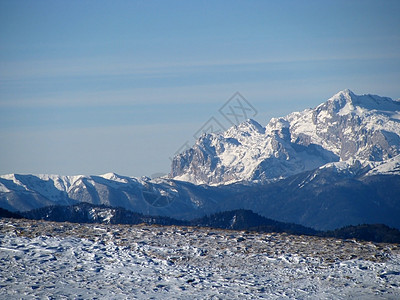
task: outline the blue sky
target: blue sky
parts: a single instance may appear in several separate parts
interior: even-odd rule
[[[264,126],[271,118],[318,105],[340,90],[348,88],[358,94],[371,93],[400,99],[400,1],[14,1],[0,0],[0,174],[12,173],[95,174],[114,172],[124,175],[138,176],[170,171],[170,156],[186,142],[194,144],[193,134],[212,116],[219,118],[218,109],[238,90],[259,112],[254,118]]]

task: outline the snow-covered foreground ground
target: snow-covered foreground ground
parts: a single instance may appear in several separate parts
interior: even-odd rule
[[[264,234],[184,227],[131,226],[78,224],[2,219],[0,223],[0,299],[29,299],[33,298],[48,299],[131,299],[135,298],[152,299],[248,299],[252,298],[283,299],[287,298],[308,299],[342,299],[346,298],[369,299],[400,299],[400,245],[378,244],[282,234]]]

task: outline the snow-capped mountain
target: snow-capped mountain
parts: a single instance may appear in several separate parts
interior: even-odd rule
[[[355,160],[360,164],[374,166],[373,162],[385,161],[400,154],[400,102],[388,98],[371,95],[358,96],[349,90],[345,90],[338,93],[314,109],[307,109],[301,112],[295,112],[281,118],[273,118],[265,128],[255,121],[251,120],[233,127],[221,134],[207,134],[202,136],[192,148],[176,156],[173,161],[171,175],[176,180],[188,181],[197,184],[221,184],[242,181],[271,181],[317,168],[329,163],[349,161],[347,165],[353,165]]]
[[[155,216],[165,216],[185,220],[190,220],[217,212],[229,211],[239,209],[248,209],[265,217],[279,221],[299,224],[321,230],[330,230],[349,225],[382,223],[400,229],[400,178],[398,174],[399,156],[386,162],[378,162],[376,167],[362,164],[355,160],[350,165],[350,161],[330,163],[316,169],[300,173],[278,181],[255,184],[237,184],[215,186],[197,185],[186,182],[162,179],[156,182],[146,178],[138,179],[109,174],[98,176],[82,176],[80,180],[76,180],[67,190],[55,188],[63,177],[55,176],[13,175],[1,176],[0,207],[13,211],[27,211],[32,209],[55,205],[68,205],[84,202],[97,205],[102,204],[113,207],[122,207],[134,212]],[[106,219],[108,214],[98,216]],[[75,217],[79,219],[79,211]]]
[[[54,205],[69,205],[81,202],[119,207],[138,212],[151,215],[177,216],[181,218],[190,217],[200,217],[205,212],[212,212],[215,208],[214,202],[203,195],[198,195],[200,190],[189,183],[178,183],[172,180],[164,179],[137,178],[122,176],[112,173],[108,173],[100,176],[88,176],[28,175],[12,174],[0,176],[0,207],[13,211],[25,211],[37,208]],[[203,208],[195,213],[198,207]],[[169,205],[173,202],[173,206]]]
[[[99,176],[22,175],[14,174],[0,176],[0,207],[12,211],[24,211],[54,205],[71,205],[82,202],[123,208],[146,215],[171,217],[182,220],[191,220],[208,214],[239,209],[248,209],[262,216],[279,221],[295,223],[321,230],[333,229],[349,225],[381,223],[400,229],[400,106],[400,102],[372,95],[355,96],[349,89],[337,94],[316,108],[290,114],[284,117],[272,119],[265,128],[251,119],[220,134],[204,134],[192,148],[174,158],[170,178],[133,178],[110,173]]]

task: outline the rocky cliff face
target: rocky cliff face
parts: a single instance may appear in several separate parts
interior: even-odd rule
[[[311,110],[306,110],[300,113],[293,113],[283,118],[289,122],[293,141],[306,145],[310,143],[317,144],[339,156],[340,160],[344,161],[351,158],[356,159],[374,161],[382,161],[400,154],[400,102],[391,99],[372,95],[367,95],[357,96],[348,89],[337,94],[324,103]]]
[[[315,108],[293,113],[281,118],[273,118],[265,128],[255,121],[251,120],[231,128],[222,134],[208,134],[201,137],[192,148],[176,156],[173,161],[172,166],[171,176],[178,180],[189,181],[196,184],[221,184],[242,181],[272,181],[302,172],[320,167],[328,163],[352,160],[374,162],[387,160],[400,154],[400,102],[387,98],[371,95],[357,96],[349,90],[345,90],[338,93],[328,100]]]
[[[0,207],[12,211],[24,211],[52,205],[68,205],[84,202],[122,208],[148,215],[166,216],[181,219],[192,219],[212,213],[241,209],[248,209],[265,217],[285,222],[292,222],[319,229],[327,230],[349,225],[382,223],[393,227],[400,228],[400,122],[400,102],[372,95],[357,96],[346,89],[315,108],[273,119],[264,127],[252,120],[233,127],[222,134],[203,135],[191,149],[174,158],[171,179],[132,178],[111,173],[98,176],[27,175],[12,174],[0,176]]]

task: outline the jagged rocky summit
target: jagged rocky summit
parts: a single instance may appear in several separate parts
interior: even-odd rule
[[[349,225],[382,223],[400,229],[400,113],[400,102],[373,95],[358,96],[346,89],[313,109],[292,113],[284,117],[272,119],[265,127],[251,119],[220,134],[206,134],[200,137],[192,148],[174,157],[170,177],[153,179],[128,177],[110,173],[98,176],[84,176],[30,175],[12,174],[0,176],[0,207],[12,211],[24,211],[54,205],[73,205],[80,202],[123,208],[146,215],[171,217],[182,220],[190,220],[214,213],[239,209],[248,209],[262,216],[279,221],[295,223],[321,230],[329,230]]]
[[[307,109],[301,112],[295,112],[280,118],[274,118],[264,127],[251,119],[220,134],[206,134],[200,137],[192,148],[178,155],[173,159],[171,177],[177,180],[187,181],[197,184],[211,184],[216,185],[244,181],[272,181],[324,166],[352,169],[358,168],[366,172],[391,159],[393,164],[398,166],[400,150],[400,102],[389,98],[372,95],[355,95],[351,90],[343,90],[313,109]]]

